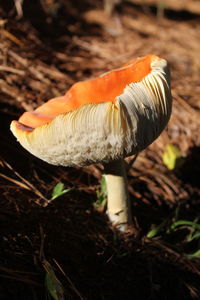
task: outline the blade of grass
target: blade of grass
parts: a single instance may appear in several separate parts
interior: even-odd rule
[[[61,283],[56,276],[54,271],[52,267],[49,262],[45,259],[43,261],[43,265],[46,272],[45,281],[46,288],[49,295],[55,300],[64,300],[64,291],[63,287]]]
[[[194,258],[200,258],[200,249],[191,254],[185,254],[186,257],[191,259]]]
[[[80,293],[77,289],[73,282],[72,281],[66,273],[54,258],[53,260],[61,272],[66,278],[74,291],[80,299],[81,300],[83,300],[83,298]]]
[[[196,231],[196,232],[190,234],[187,240],[189,242],[190,242],[196,239],[200,238],[200,231]]]
[[[103,175],[102,177],[99,189],[97,189],[96,194],[97,194],[97,198],[96,203],[95,201],[93,205],[96,210],[103,211],[107,203],[107,190],[105,178]]]
[[[162,223],[157,226],[153,228],[148,232],[146,236],[148,237],[146,238],[152,238],[159,234],[166,224],[167,220],[164,220]]]
[[[173,230],[179,226],[188,226],[194,228],[198,230],[200,230],[200,224],[192,221],[184,220],[179,220],[175,222],[171,225],[170,229]]]

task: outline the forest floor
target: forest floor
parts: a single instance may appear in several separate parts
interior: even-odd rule
[[[52,299],[83,299],[87,300],[108,299],[200,299],[200,262],[199,258],[200,214],[200,83],[199,79],[200,67],[200,16],[182,11],[167,11],[156,14],[156,8],[125,3],[114,12],[109,18],[102,9],[101,1],[71,1],[61,10],[50,10],[48,6],[41,6],[24,2],[23,16],[6,6],[0,9],[0,160],[0,300],[31,300],[48,299],[50,292]],[[100,187],[101,168],[94,165],[82,168],[67,168],[51,166],[32,156],[20,146],[10,132],[9,127],[11,120],[17,119],[24,110],[31,110],[51,98],[63,94],[74,82],[96,76],[122,65],[135,57],[141,56],[153,53],[168,60],[171,68],[173,104],[172,116],[168,126],[159,138],[147,149],[140,154],[128,174],[128,181],[133,214],[139,229],[137,236],[132,233],[120,234],[109,222],[103,209],[96,209],[97,191]],[[162,157],[167,144],[175,145],[182,154],[184,163],[178,168],[170,170],[163,164]],[[69,192],[51,201],[52,189],[60,182],[64,183],[65,188],[73,188]]]

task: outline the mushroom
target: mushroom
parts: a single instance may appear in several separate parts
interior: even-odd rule
[[[63,96],[51,99],[32,112],[25,112],[18,120],[11,123],[11,130],[22,146],[34,155],[47,162],[54,165],[71,166],[82,166],[94,163],[102,163],[104,167],[107,190],[107,213],[111,222],[123,231],[132,223],[131,211],[127,185],[127,181],[124,158],[136,154],[145,148],[157,138],[168,123],[170,117],[172,104],[169,69],[166,61],[154,55],[147,56],[135,59],[124,65],[120,69],[113,70],[97,78],[75,83]]]

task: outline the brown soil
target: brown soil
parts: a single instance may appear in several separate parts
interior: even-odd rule
[[[3,1],[0,5],[0,138],[1,142],[0,153],[0,224],[0,300],[17,299],[23,300],[48,299],[45,283],[46,268],[49,263],[65,290],[64,298],[60,295],[57,299],[138,299],[200,299],[200,264],[198,258],[189,259],[187,255],[199,250],[199,238],[188,243],[188,227],[181,227],[171,233],[167,230],[176,218],[198,222],[200,207],[200,138],[199,134],[200,122],[200,84],[199,80],[200,62],[200,16],[184,11],[165,11],[164,17],[156,14],[156,7],[141,6],[126,2],[116,7],[110,17],[103,10],[101,1],[46,1],[25,1],[22,7],[23,17],[12,6],[21,1]],[[169,126],[151,146],[140,154],[128,175],[133,212],[139,228],[138,234],[134,236],[131,231],[125,235],[120,235],[108,222],[105,213],[95,210],[93,204],[96,200],[96,193],[101,177],[101,169],[98,165],[81,168],[64,168],[50,166],[27,153],[16,141],[9,130],[10,121],[18,118],[24,110],[31,110],[52,97],[63,94],[74,82],[95,76],[122,65],[130,59],[152,53],[167,59],[171,65],[172,77],[173,111]],[[162,164],[162,155],[167,143],[175,144],[186,156],[184,165],[176,170],[170,171]],[[72,191],[46,205],[57,182],[64,182],[66,187],[75,187]],[[157,236],[151,239],[146,237],[148,231],[154,226],[161,224],[164,219],[165,224]]]

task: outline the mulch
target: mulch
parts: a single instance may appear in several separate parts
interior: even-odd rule
[[[0,6],[0,105],[0,178],[0,219],[1,225],[0,254],[0,299],[45,299],[46,295],[44,262],[48,261],[52,265],[57,276],[64,286],[66,299],[170,299],[174,297],[184,299],[200,299],[200,265],[198,259],[191,259],[186,255],[199,249],[198,240],[187,243],[188,228],[179,229],[172,233],[167,233],[166,227],[173,222],[177,213],[179,218],[199,222],[200,188],[199,184],[200,172],[200,85],[199,81],[200,59],[199,52],[200,16],[184,13],[176,18],[174,13],[166,12],[166,16],[161,18],[151,10],[127,2],[118,7],[111,16],[106,15],[99,1],[75,1],[75,5],[67,2],[61,10],[50,10],[45,0],[42,6],[29,8],[25,0],[23,16],[17,15],[15,11],[7,11]],[[17,119],[24,110],[29,111],[53,97],[61,95],[75,82],[93,77],[120,66],[135,57],[153,53],[168,60],[171,67],[173,106],[172,116],[168,126],[159,138],[147,149],[140,154],[129,172],[128,177],[133,212],[140,230],[136,237],[130,231],[125,236],[119,234],[109,223],[104,213],[95,210],[93,205],[101,177],[101,166],[95,165],[82,168],[66,168],[50,166],[27,153],[15,140],[9,130],[10,120]],[[170,171],[163,165],[162,156],[167,144],[172,144],[178,147],[185,157],[185,163],[180,169]],[[59,182],[64,182],[66,187],[75,187],[71,192],[49,203],[52,189]],[[146,237],[147,233],[153,226],[161,224],[165,219],[167,224],[153,240]],[[32,12],[38,12],[38,19]]]

